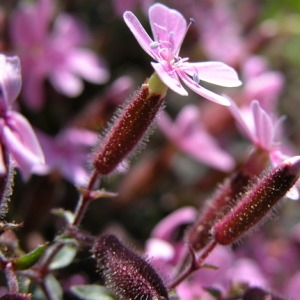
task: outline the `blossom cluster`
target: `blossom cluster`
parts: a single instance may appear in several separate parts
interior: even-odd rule
[[[295,74],[299,73],[297,29],[298,20],[283,9],[283,4],[276,0],[278,7],[252,1],[193,0],[156,2],[149,0],[83,2],[45,0],[21,1],[0,3],[0,268],[3,274],[0,289],[0,299],[90,299],[229,300],[298,299],[300,280],[300,245],[299,184],[300,170],[298,105],[299,86]],[[300,10],[295,1],[293,9]]]

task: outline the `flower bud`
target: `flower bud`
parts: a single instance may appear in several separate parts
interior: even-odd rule
[[[214,225],[212,232],[216,242],[223,245],[228,245],[236,241],[239,237],[261,221],[279,202],[296,182],[300,174],[300,156],[296,156],[286,160],[266,175],[255,185],[250,187],[249,189],[234,208],[224,217]]]
[[[117,296],[119,300],[138,299],[165,300],[169,299],[167,291],[160,277],[150,265],[149,263],[123,245],[114,235],[107,234],[97,239],[92,249],[92,251],[96,259],[98,268],[101,274],[103,275],[105,283]]]
[[[99,174],[106,175],[113,171],[140,142],[143,138],[152,124],[161,106],[166,94],[166,88],[156,75],[152,75],[148,82],[142,85],[141,89],[134,95],[132,100],[126,105],[120,115],[115,118],[115,122],[112,126],[94,154],[93,161],[94,166]]]
[[[249,176],[242,171],[236,173],[228,179],[225,182],[217,191],[213,197],[213,198],[208,201],[203,210],[196,221],[187,232],[187,241],[190,246],[196,251],[198,251],[205,247],[212,238],[211,231],[213,225],[229,212],[232,207],[237,201],[239,197],[238,196],[243,192],[249,181]]]

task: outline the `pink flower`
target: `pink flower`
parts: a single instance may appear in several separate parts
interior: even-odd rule
[[[290,156],[283,152],[290,152],[287,144],[282,145],[282,129],[281,127],[284,117],[278,118],[275,116],[271,115],[261,107],[259,101],[253,100],[249,107],[238,108],[232,100],[229,110],[235,119],[240,130],[253,144],[256,148],[265,152],[270,160],[273,166],[276,166],[289,157]],[[299,193],[295,186],[289,190],[286,196],[291,199],[295,200],[299,198]]]
[[[11,35],[15,50],[19,54],[22,64],[24,83],[24,97],[28,106],[32,109],[39,109],[43,106],[45,99],[43,88],[44,79],[48,78],[56,90],[67,96],[72,97],[78,96],[83,91],[83,83],[80,77],[93,83],[104,83],[108,78],[108,72],[103,63],[96,54],[84,47],[87,41],[88,33],[82,24],[72,16],[68,14],[60,14],[54,20],[52,31],[50,29],[53,17],[54,7],[52,0],[40,0],[35,3],[27,3],[20,7],[11,18]]]
[[[0,88],[1,92],[0,97],[0,141],[1,145],[0,152],[0,174],[7,172],[3,156],[6,150],[10,153],[25,178],[27,178],[35,165],[43,163],[44,157],[38,141],[30,124],[20,113],[11,110],[11,106],[16,99],[21,89],[21,71],[19,58],[15,56],[13,57],[7,57],[0,54]]]
[[[229,171],[234,167],[235,163],[232,157],[226,152],[220,148],[216,140],[205,129],[201,124],[200,110],[195,105],[186,105],[181,111],[177,117],[176,121],[172,123],[172,122],[168,115],[163,112],[158,120],[159,127],[172,142],[181,150],[197,160],[215,168],[225,171]]]
[[[38,174],[47,174],[54,171],[58,171],[65,178],[76,185],[82,186],[87,183],[92,170],[88,165],[87,161],[89,157],[92,147],[98,142],[98,135],[92,131],[75,128],[67,128],[53,138],[39,131],[37,132],[40,142],[45,154],[45,165],[34,167],[34,172]]]
[[[185,96],[189,95],[181,83],[182,81],[191,89],[198,94],[210,100],[223,105],[230,105],[230,102],[226,98],[214,93],[199,85],[201,80],[214,84],[229,87],[235,87],[241,84],[236,72],[230,67],[220,62],[206,62],[190,63],[187,57],[181,58],[179,55],[180,48],[187,31],[188,27],[186,20],[179,12],[164,5],[158,3],[151,6],[149,10],[149,18],[154,38],[154,40],[152,40],[134,14],[130,11],[124,12],[124,20],[142,48],[156,61],[151,63],[161,80],[171,89],[181,95]]]
[[[280,146],[281,125],[282,125],[283,118],[276,119],[263,109],[261,107],[258,101],[253,100],[250,105],[249,109],[239,109],[232,100],[230,108],[229,109],[236,121],[240,130],[256,147],[261,149],[265,151],[269,156],[274,165],[276,165],[284,159],[288,157],[282,153]]]
[[[282,73],[277,71],[273,71],[269,70],[266,60],[259,56],[251,56],[244,62],[242,70],[244,81],[243,97],[248,104],[254,99],[259,100],[260,106],[265,110],[269,112],[271,111],[275,111],[278,102],[279,96],[284,86],[284,78]]]

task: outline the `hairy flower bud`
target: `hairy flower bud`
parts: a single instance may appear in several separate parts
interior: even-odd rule
[[[94,154],[93,163],[99,174],[106,175],[113,171],[139,143],[153,122],[165,97],[167,88],[163,84],[156,75],[152,75],[148,82],[142,85],[141,89],[134,95],[132,100],[126,105],[120,115],[116,117],[116,121],[112,126]]]
[[[103,275],[105,283],[112,291],[114,291],[120,300],[136,299],[159,300],[169,300],[167,291],[160,277],[150,265],[149,263],[123,245],[114,235],[107,234],[97,239],[92,249],[92,251],[96,259],[98,268],[101,274]]]
[[[249,191],[245,194],[234,208],[222,219],[215,224],[212,231],[215,241],[220,244],[224,245],[228,245],[236,241],[239,237],[261,221],[279,202],[296,182],[300,174],[300,156],[296,156],[286,160],[266,175],[255,185],[249,188]]]
[[[188,231],[186,237],[189,244],[194,250],[198,251],[205,247],[212,238],[211,231],[213,225],[229,212],[233,205],[237,202],[239,194],[242,193],[249,182],[249,176],[242,172],[238,172],[224,182],[226,183],[221,186],[213,197],[213,198],[209,200],[203,210],[196,221],[191,227]]]

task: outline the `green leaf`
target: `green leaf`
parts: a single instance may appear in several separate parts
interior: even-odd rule
[[[62,300],[63,298],[63,292],[62,288],[60,284],[55,277],[51,274],[49,274],[45,279],[45,286],[48,291],[51,292],[51,299],[54,300]],[[33,293],[32,300],[45,300],[45,295],[41,288],[37,286]]]
[[[21,257],[19,257],[15,259],[12,261],[14,269],[17,270],[24,270],[29,268],[35,264],[44,253],[47,247],[47,244],[45,244],[38,247],[29,253]]]
[[[78,285],[71,287],[71,289],[72,293],[76,296],[83,300],[116,300],[116,298],[106,287],[99,285]]]
[[[52,270],[63,268],[69,265],[73,260],[77,253],[77,246],[74,242],[64,245],[62,248],[54,257],[52,261],[49,266],[49,269]]]
[[[74,219],[74,215],[71,211],[65,210],[61,208],[56,208],[58,209],[52,209],[51,212],[55,215],[59,217],[60,217],[64,218],[67,223],[68,225],[69,223],[69,225],[73,223]]]
[[[222,298],[222,294],[221,291],[215,288],[209,287],[203,287],[204,291],[205,290],[216,299],[220,299]]]

